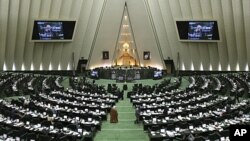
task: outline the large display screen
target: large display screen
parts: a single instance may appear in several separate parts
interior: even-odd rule
[[[95,77],[95,78],[99,77],[98,72],[97,70],[92,70],[90,75],[92,76],[90,77]]]
[[[161,78],[162,76],[162,71],[160,70],[156,70],[158,71],[154,71],[154,78]]]
[[[76,21],[55,21],[35,20],[34,23],[32,36],[32,40],[35,41],[72,41],[74,33]]]
[[[208,41],[206,42],[213,41],[218,41],[220,40],[218,27],[217,22],[218,21],[176,21],[177,28],[179,36],[179,39],[182,41]]]

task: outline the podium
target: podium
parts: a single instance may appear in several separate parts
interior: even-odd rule
[[[86,69],[87,61],[89,60],[85,59],[80,59],[78,62],[77,68],[77,72],[83,73]]]
[[[164,60],[167,71],[168,74],[173,74],[175,71],[174,61],[172,60]]]

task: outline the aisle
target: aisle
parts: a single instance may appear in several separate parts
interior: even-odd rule
[[[124,100],[120,100],[117,104],[116,106],[118,111],[118,118],[119,122],[115,124],[109,122],[109,118],[108,116],[108,121],[103,122],[102,127],[102,131],[101,131],[97,133],[95,139],[94,137],[94,141],[149,141],[148,134],[143,131],[142,125],[134,124],[135,116],[135,111],[133,107],[132,108],[132,104],[128,98],[126,98],[127,92],[127,91],[125,91],[124,96]],[[132,85],[134,84],[128,84],[128,91],[129,91],[132,89]],[[121,86],[124,84],[117,84],[118,86],[120,85]]]
[[[135,111],[133,107],[132,108],[132,103],[130,103],[130,99],[127,98],[127,92],[132,90],[132,85],[133,87],[134,83],[127,83],[128,89],[124,94],[124,100],[121,100],[116,104],[118,112],[118,116],[119,122],[115,124],[113,122],[112,125],[109,121],[109,115],[108,117],[108,121],[106,121],[102,122],[102,130],[98,132],[97,133],[94,139],[94,141],[149,141],[149,138],[147,133],[143,131],[143,125],[134,124],[135,118]],[[100,85],[104,85],[106,89],[109,83],[111,84],[115,83],[121,90],[124,83],[116,83],[116,81],[112,80],[107,80],[101,79],[96,81],[96,84]],[[137,80],[136,83],[141,83],[144,85],[153,85],[162,81],[164,79],[158,80],[152,80],[149,79],[145,80]],[[182,82],[183,82],[179,88],[183,89],[187,87],[189,85],[188,78],[189,77],[183,77]],[[65,88],[69,87],[69,83],[68,79],[63,79],[65,80],[61,83]],[[91,82],[93,80],[89,79],[90,83]],[[169,78],[171,77],[167,77],[165,78]],[[173,82],[173,78],[172,81],[170,82]]]

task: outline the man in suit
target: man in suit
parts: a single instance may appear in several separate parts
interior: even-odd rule
[[[239,91],[237,90],[236,89],[234,102],[237,103],[238,102],[239,104]]]
[[[140,108],[138,106],[135,111],[135,114],[136,118],[135,123],[138,124],[140,119],[139,120],[140,114]]]
[[[167,116],[168,114],[168,108],[166,107],[164,107],[163,116]]]

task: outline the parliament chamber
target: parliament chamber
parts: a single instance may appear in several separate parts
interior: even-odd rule
[[[250,60],[250,0],[0,0],[0,141],[219,141],[250,140],[250,74],[249,70]]]
[[[133,109],[134,116],[131,122],[141,128],[147,134],[150,141],[181,140],[190,140],[187,138],[192,138],[195,140],[229,140],[229,125],[248,125],[250,122],[250,105],[249,101],[250,93],[250,80],[249,73],[229,73],[202,75],[181,76],[177,77],[171,76],[166,76],[152,85],[147,85],[140,83],[118,83],[117,85],[115,80],[113,84],[97,84],[99,80],[90,79],[90,76],[82,77],[37,74],[27,73],[3,72],[0,76],[1,97],[0,102],[1,108],[0,129],[1,139],[18,140],[79,140],[90,141],[95,140],[95,135],[102,131],[102,123],[108,124],[110,109],[115,105],[119,106],[119,101],[123,101],[127,99]],[[65,88],[62,84],[65,80],[71,88]],[[152,79],[146,81],[157,81]],[[186,83],[184,88],[182,83]]]

